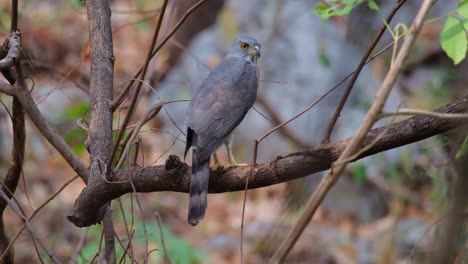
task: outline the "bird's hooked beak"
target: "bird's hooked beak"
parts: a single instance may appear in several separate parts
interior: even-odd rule
[[[254,51],[251,55],[252,57],[252,61],[256,63],[258,58],[260,58],[261,54],[260,46],[259,45],[255,45],[254,47]]]
[[[254,47],[255,51],[255,56],[259,58],[260,58],[261,54],[260,46],[259,45],[255,45]]]

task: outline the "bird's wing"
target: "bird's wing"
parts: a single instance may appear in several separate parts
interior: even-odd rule
[[[202,84],[193,98],[187,111],[187,127],[193,130],[197,135],[197,141],[196,145],[199,158],[204,159],[208,158],[226,139],[242,120],[255,101],[258,84],[257,71],[257,66],[240,58],[230,57],[226,57],[209,75]]]

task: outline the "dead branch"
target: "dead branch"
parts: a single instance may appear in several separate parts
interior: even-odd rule
[[[424,19],[432,4],[432,0],[425,0],[421,6],[408,31],[408,33],[400,50],[378,90],[373,103],[366,115],[359,128],[339,157],[335,165],[328,171],[326,176],[321,180],[318,186],[312,194],[308,201],[305,209],[302,215],[283,241],[278,249],[268,263],[283,263],[287,255],[295,244],[307,225],[310,221],[327,194],[337,181],[344,170],[351,157],[357,153],[363,147],[362,143],[377,120],[398,77],[413,45],[423,25]]]
[[[87,182],[89,173],[87,167],[76,155],[67,143],[63,139],[49,124],[38,108],[36,104],[29,91],[25,89],[17,89],[14,93],[23,106],[26,113],[39,131],[63,157],[65,160],[84,181]]]
[[[7,194],[8,198],[11,198],[11,194],[16,190],[22,172],[25,150],[25,117],[23,108],[18,99],[14,96],[12,105],[13,111],[12,110],[13,133],[13,144],[10,165],[2,187],[3,191]],[[3,213],[7,204],[6,199],[0,198],[0,251],[3,255],[11,242],[6,234],[3,218]],[[12,248],[7,253],[2,263],[14,263],[14,252]],[[18,85],[20,86],[25,83],[18,81]]]
[[[330,138],[334,127],[347,100],[353,88],[356,81],[365,65],[367,60],[377,45],[385,31],[387,31],[387,28],[394,16],[406,1],[407,0],[397,0],[393,8],[385,20],[365,54],[362,58],[357,67],[340,101],[332,118],[331,119],[324,136],[323,142],[330,142]]]
[[[8,50],[7,54],[4,58],[0,60],[0,70],[4,70],[11,67],[15,64],[19,57],[21,48],[20,45],[20,38],[21,32],[17,30],[16,31],[11,33],[5,44],[3,45],[3,49],[7,48]]]
[[[161,191],[188,192],[191,168],[176,156],[170,156],[164,165],[143,168],[135,167],[115,171],[114,183],[101,182],[95,185],[88,185],[76,200],[73,213],[68,219],[76,225],[80,227],[92,225],[97,223],[97,217],[100,206],[124,194],[133,192],[131,180],[137,192],[156,192]],[[280,157],[269,163],[257,165],[253,170],[249,182],[249,189],[264,187],[288,181],[307,176],[311,174],[329,169],[334,161],[335,162],[352,139],[348,138],[332,143],[320,145],[317,149],[289,154],[288,156]],[[423,116],[417,116],[391,125],[371,130],[363,140],[362,147],[371,144],[385,130],[385,135],[372,147],[358,157],[360,159],[384,151],[412,143],[443,133],[467,123],[467,120],[449,120],[439,119]],[[244,190],[246,177],[249,172],[250,167],[236,167],[223,172],[213,172],[210,178],[209,193],[231,192]],[[443,106],[435,111],[443,113],[468,113],[468,96],[460,101]]]
[[[8,203],[6,198],[10,199],[15,191],[22,173],[25,151],[25,141],[26,137],[25,128],[25,116],[23,107],[18,99],[14,96],[12,104],[13,141],[10,165],[3,183],[1,189],[7,196],[0,198],[0,253],[5,256],[2,263],[14,263],[14,251],[10,244],[10,240],[6,233],[3,216],[4,211]],[[21,46],[20,31],[16,30],[17,15],[15,12],[12,16],[11,28],[12,32],[3,48],[8,47],[8,53],[0,62],[0,70],[7,79],[13,85],[18,77],[16,85],[18,89],[27,89],[23,79],[22,66],[18,63]],[[17,76],[10,76],[12,66],[16,67]],[[13,2],[14,8],[17,12],[17,2]]]

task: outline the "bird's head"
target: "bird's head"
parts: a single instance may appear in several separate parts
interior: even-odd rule
[[[234,56],[243,58],[251,62],[252,62],[256,63],[258,58],[260,58],[261,52],[261,44],[255,39],[251,37],[240,36],[242,37],[237,37],[234,41],[228,53],[228,56]]]

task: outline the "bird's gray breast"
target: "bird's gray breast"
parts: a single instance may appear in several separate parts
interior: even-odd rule
[[[255,101],[258,84],[258,75],[256,65],[241,58],[233,57],[226,57],[208,76],[194,95],[187,111],[187,126],[194,130],[198,137],[198,148],[200,155],[209,156],[215,151],[241,122]]]

